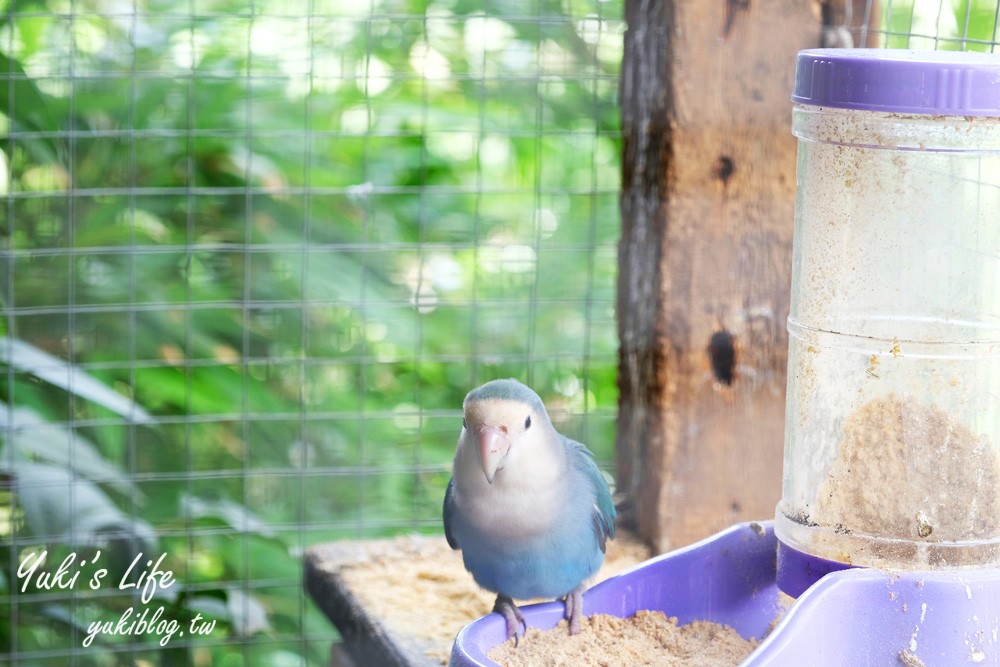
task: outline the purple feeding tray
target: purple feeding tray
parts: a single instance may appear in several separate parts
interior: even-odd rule
[[[641,610],[659,610],[677,618],[680,625],[696,620],[709,620],[730,625],[744,637],[761,637],[779,612],[778,591],[775,581],[776,569],[776,542],[769,523],[749,523],[735,526],[698,543],[649,560],[595,586],[584,594],[584,610],[585,614],[602,613],[626,618]],[[491,614],[467,625],[459,634],[453,647],[450,664],[454,667],[495,666],[486,656],[487,652],[505,640],[505,623],[499,614]],[[555,602],[527,606],[521,609],[529,626],[547,629],[557,624],[564,614],[564,604]]]
[[[944,665],[971,664],[1000,665],[1000,569],[895,573],[860,568],[831,572],[813,585],[787,610],[784,618],[740,667],[774,667],[792,665]],[[777,544],[770,522],[738,524],[699,543],[656,557],[592,588],[584,596],[585,612],[629,617],[639,610],[659,610],[683,624],[699,619],[729,625],[746,638],[764,636],[780,611],[776,573]],[[457,636],[449,663],[454,667],[495,666],[485,655],[505,639],[505,625],[499,614],[490,614],[467,625]],[[564,614],[562,603],[543,603],[522,608],[527,624],[545,630],[557,624]]]
[[[824,665],[1000,665],[1000,569],[895,573],[873,569],[854,568],[831,573],[818,581],[790,607],[785,618],[742,665],[746,667],[773,667],[797,664]]]

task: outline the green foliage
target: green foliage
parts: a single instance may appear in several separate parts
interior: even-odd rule
[[[563,430],[591,445],[601,461],[610,461],[616,398],[613,302],[618,224],[617,74],[621,47],[621,3],[571,0],[526,3],[406,0],[367,3],[210,0],[196,3],[197,14],[166,0],[139,1],[137,15],[95,0],[12,2],[0,22],[0,125],[8,135],[0,145],[2,338],[0,540],[0,650],[16,652],[21,664],[325,664],[332,629],[301,593],[299,552],[316,541],[438,529],[462,396],[475,384],[497,376],[521,376],[540,392]],[[136,558],[163,553],[178,581],[149,604],[185,626],[199,615],[218,624],[208,635],[176,637],[163,649],[154,638],[99,637],[82,649],[90,622],[117,620],[135,600],[115,589],[22,590],[17,566],[42,549],[48,554],[39,571],[54,572],[71,553],[88,560],[79,580],[87,581],[102,565],[119,578]]]

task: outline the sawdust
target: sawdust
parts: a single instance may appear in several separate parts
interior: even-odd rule
[[[446,665],[455,636],[465,624],[492,611],[495,595],[479,588],[463,566],[461,553],[450,549],[443,538],[406,537],[386,541],[386,546],[364,563],[344,567],[340,574],[343,581],[371,614],[380,619],[387,630],[400,636],[416,638],[428,646],[426,655]],[[651,557],[650,550],[637,540],[620,532],[615,540],[608,542],[604,565],[590,584],[596,583]]]
[[[997,560],[996,546],[975,550],[936,549],[934,545],[990,539],[1000,534],[1000,461],[991,443],[937,407],[902,400],[895,394],[865,404],[847,417],[838,455],[819,492],[811,519],[821,526],[834,528],[837,533],[820,546],[828,552],[820,555],[839,560],[856,550],[836,538],[857,534],[886,538],[867,547],[864,564],[894,567],[969,565]]]
[[[795,603],[796,599],[786,594],[783,591],[777,590],[777,613],[768,626],[763,636],[768,637],[776,627],[784,618],[791,606]]]
[[[900,663],[906,667],[926,667],[924,661],[908,650],[902,649],[898,656]]]
[[[668,617],[660,611],[641,611],[626,619],[600,614],[590,616],[576,635],[569,636],[565,620],[547,632],[530,627],[517,648],[511,640],[493,649],[487,657],[505,667],[567,666],[624,667],[655,665],[662,667],[734,667],[744,660],[757,646],[757,640],[745,640],[731,627],[698,620],[679,627],[677,617]]]

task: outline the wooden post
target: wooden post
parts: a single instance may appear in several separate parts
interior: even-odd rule
[[[821,15],[824,29],[821,41],[822,46],[831,48],[856,47],[877,48],[881,43],[880,20],[881,14],[878,0],[821,0]]]
[[[620,342],[620,411],[617,439],[617,478],[622,522],[660,551],[686,544],[741,520],[770,518],[780,495],[788,312],[794,196],[795,144],[790,127],[794,59],[799,49],[819,46],[822,25],[818,0],[627,0],[625,45],[621,89],[624,148],[618,310]]]

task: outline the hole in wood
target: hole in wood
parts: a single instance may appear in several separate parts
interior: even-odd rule
[[[716,380],[726,385],[731,385],[735,378],[736,355],[735,340],[732,334],[724,330],[716,331],[711,337],[707,349],[710,360],[713,374]]]
[[[725,7],[725,14],[722,35],[723,38],[727,37],[732,29],[735,21],[736,16],[739,11],[745,11],[749,10],[750,4],[750,0],[726,0]]]
[[[727,185],[728,181],[735,171],[735,163],[731,157],[727,155],[720,155],[716,163],[715,170],[715,174],[718,179],[722,181],[723,185]]]

